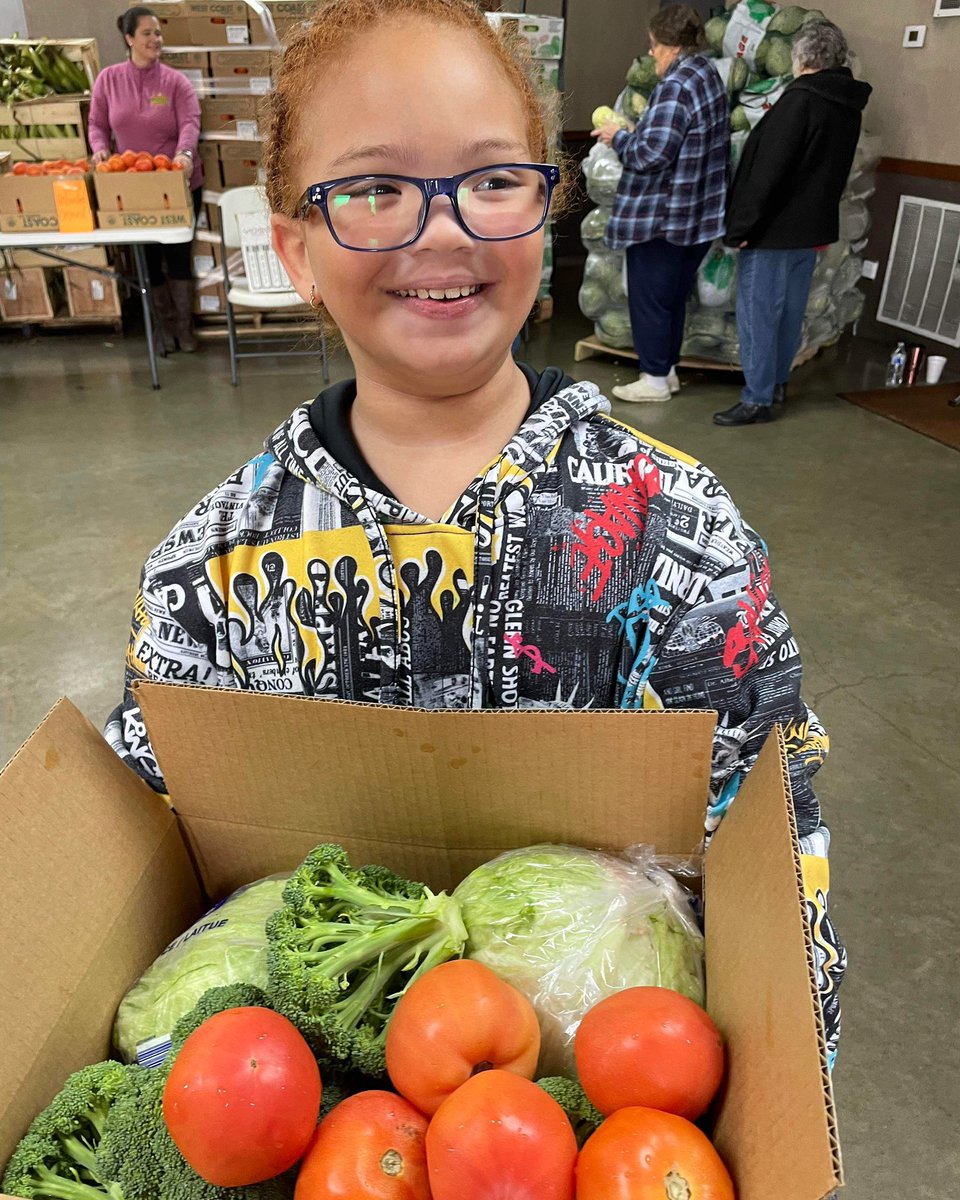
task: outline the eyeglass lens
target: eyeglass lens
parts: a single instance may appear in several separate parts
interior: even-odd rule
[[[388,249],[408,242],[416,236],[420,224],[424,198],[419,188],[410,182],[386,176],[347,182],[327,193],[327,212],[336,237],[346,246],[358,249]],[[547,185],[541,172],[522,168],[498,168],[477,171],[462,180],[457,190],[457,202],[462,219],[471,233],[481,238],[507,238],[521,236],[535,229],[545,216]]]

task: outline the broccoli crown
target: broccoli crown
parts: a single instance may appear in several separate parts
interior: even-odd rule
[[[571,1123],[577,1138],[578,1146],[582,1145],[604,1120],[603,1114],[590,1102],[579,1082],[565,1077],[556,1076],[539,1079],[535,1083],[560,1104]]]
[[[283,892],[283,906],[267,920],[267,959],[271,1003],[301,1030],[322,1063],[349,1068],[377,1080],[385,1075],[384,1050],[386,1027],[397,1000],[410,984],[432,967],[461,954],[467,937],[458,902],[446,893],[435,894],[425,885],[407,880],[380,866],[351,867],[343,847],[327,844],[314,848],[288,882]]]
[[[171,1063],[176,1057],[188,1037],[211,1016],[230,1009],[248,1007],[272,1007],[265,993],[254,985],[242,982],[236,982],[223,986],[211,988],[204,992],[192,1010],[183,1016],[176,1024],[172,1032],[169,1059]]]
[[[9,1161],[2,1180],[3,1191],[11,1195],[32,1198],[48,1197],[52,1200],[102,1200],[105,1194],[116,1200],[124,1200],[123,1192],[113,1179],[100,1170],[97,1163],[97,1153],[112,1104],[124,1081],[126,1069],[122,1064],[109,1060],[83,1068],[70,1076],[56,1097],[35,1119]]]

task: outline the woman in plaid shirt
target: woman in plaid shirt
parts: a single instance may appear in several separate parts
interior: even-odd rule
[[[670,5],[656,13],[649,26],[650,46],[660,80],[636,129],[628,132],[611,123],[595,134],[615,150],[624,168],[605,240],[612,249],[625,249],[632,334],[641,372],[638,382],[612,389],[614,395],[625,402],[665,401],[680,388],[675,369],[682,341],[686,302],[699,266],[711,242],[723,234],[729,158],[729,107],[726,90],[712,62],[696,52],[704,39],[700,16],[687,5]]]

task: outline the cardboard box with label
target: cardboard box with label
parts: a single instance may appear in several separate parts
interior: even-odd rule
[[[267,94],[271,89],[271,52],[264,50],[249,50],[233,51],[210,51],[210,59],[213,94],[219,96],[234,95],[240,90],[257,94]]]
[[[219,189],[222,185],[222,179],[220,165],[219,145],[216,141],[200,140],[198,150],[203,169],[203,188]]]
[[[309,0],[264,0],[273,22],[277,37],[281,43],[286,40],[291,31],[308,16],[311,5]],[[250,11],[249,19],[251,43],[263,45],[273,44],[261,16]]]
[[[116,280],[87,270],[82,267],[64,268],[63,274],[69,314],[75,318],[94,317],[99,318],[120,316],[121,312],[120,298]]]
[[[92,186],[93,174],[60,177],[50,175],[30,176],[5,173],[0,176],[0,230],[7,232],[19,232],[41,230],[60,230],[62,214],[68,219],[64,229],[77,232],[90,231],[95,227],[93,212]],[[61,180],[71,185],[69,189],[60,188],[61,196],[55,184]]]
[[[244,0],[188,0],[188,16],[189,44],[196,46],[245,45],[250,43],[247,6]]]
[[[193,205],[188,180],[183,171],[172,171],[158,172],[117,172],[97,173],[94,178],[98,208],[97,217],[101,228],[119,228],[192,226],[194,219]]]
[[[257,183],[260,178],[262,147],[259,142],[250,141],[220,142],[220,159],[223,184],[225,188],[251,185]]]
[[[206,50],[181,50],[168,52],[164,49],[163,56],[164,63],[182,72],[195,87],[203,87],[209,82],[210,70],[210,56]]]
[[[191,248],[191,259],[193,275],[199,286],[203,284],[204,279],[215,271],[220,265],[222,261],[222,250],[218,235],[207,232],[204,237],[196,236]]]
[[[0,907],[10,934],[0,941],[0,1025],[12,1032],[0,1061],[0,1162],[73,1070],[108,1056],[114,1011],[125,992],[157,955],[215,900],[248,881],[295,867],[318,842],[340,842],[354,863],[381,863],[434,889],[451,888],[474,867],[507,849],[547,841],[618,850],[645,841],[663,853],[687,856],[701,844],[716,715],[708,712],[431,711],[145,683],[135,689],[175,812],[121,763],[96,730],[67,700],[60,701],[0,775],[6,866],[0,874]],[[822,1200],[843,1180],[782,738],[770,737],[704,856],[707,1006],[725,1039],[729,1069],[710,1131],[743,1200]],[[72,937],[49,915],[52,870],[60,909],[70,912]]]
[[[234,95],[228,97],[200,99],[201,117],[201,133],[237,134],[251,140],[259,139],[258,111],[260,102],[258,97],[253,95]]]
[[[52,318],[55,314],[57,303],[54,293],[57,272],[38,266],[21,269],[17,268],[0,270],[0,317],[7,322],[38,322]]]
[[[189,0],[158,0],[150,6],[160,24],[165,47],[183,47],[192,45],[189,22]],[[163,57],[167,59],[166,49]]]

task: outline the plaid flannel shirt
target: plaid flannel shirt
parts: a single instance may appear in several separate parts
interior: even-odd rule
[[[725,202],[729,179],[729,104],[726,89],[712,62],[701,55],[679,57],[657,86],[635,132],[619,131],[611,142],[624,168],[604,238],[612,250],[660,238],[685,247],[711,241],[724,235]]]

